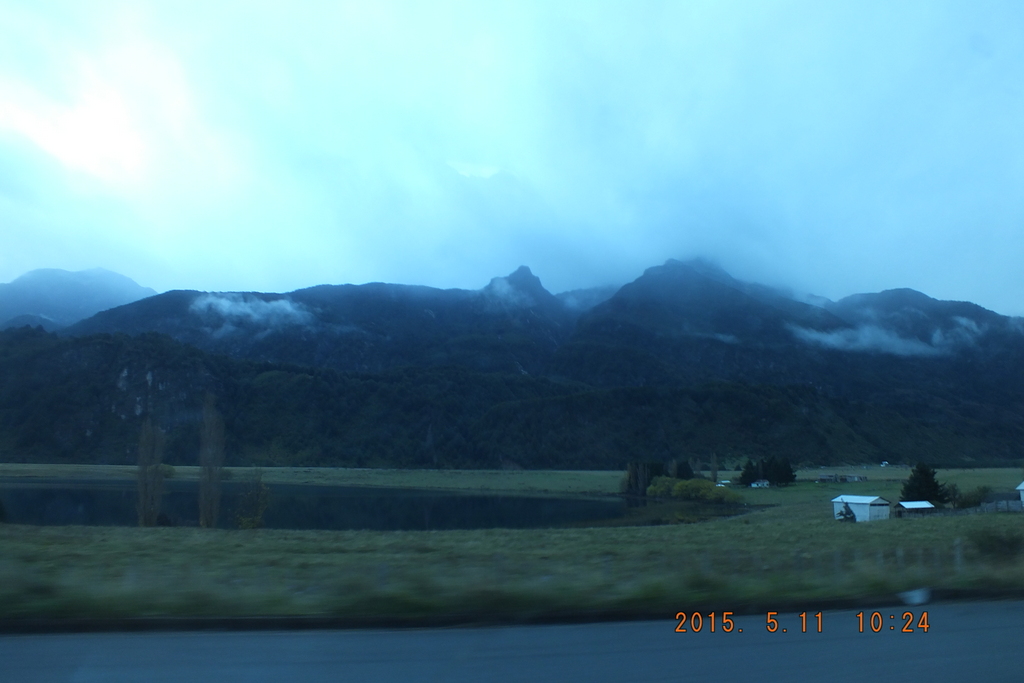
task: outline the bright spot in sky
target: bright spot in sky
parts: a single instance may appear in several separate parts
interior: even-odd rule
[[[4,87],[0,90],[0,128],[21,134],[70,169],[86,172],[109,181],[118,181],[136,174],[141,168],[144,156],[144,144],[125,102],[115,90],[93,79],[88,79],[93,81],[85,86],[74,102],[63,104],[46,98],[28,88]]]

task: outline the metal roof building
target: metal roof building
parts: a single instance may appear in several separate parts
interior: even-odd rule
[[[935,507],[930,501],[902,501],[897,504],[895,513],[897,517],[906,517],[920,516],[935,511]]]
[[[1015,488],[1020,492],[1020,495],[1022,503],[1024,503],[1024,482],[1023,482]]]
[[[889,502],[881,497],[873,496],[847,495],[841,495],[831,500],[834,507],[834,518],[840,519],[845,509],[849,509],[854,515],[855,521],[860,522],[872,521],[889,518],[890,514]]]

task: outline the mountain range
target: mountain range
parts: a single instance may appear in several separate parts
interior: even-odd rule
[[[157,408],[166,425],[182,424],[179,461],[189,461],[202,392],[220,396],[236,458],[269,463],[364,464],[435,466],[619,467],[626,459],[721,456],[729,460],[781,452],[801,462],[831,463],[873,460],[1006,464],[1024,457],[1024,322],[965,302],[939,301],[907,288],[828,301],[741,281],[706,261],[668,261],[621,287],[550,294],[526,266],[475,291],[386,284],[319,286],[287,293],[171,291],[119,304],[61,328],[59,337],[23,329],[0,337],[0,351],[23,364],[0,389],[0,459],[59,457],[121,460],[131,450],[132,421]],[[32,400],[28,367],[78,395],[82,384],[108,408],[101,419],[86,399],[56,399],[62,410]],[[71,420],[64,446],[40,433],[65,429],[52,421]],[[43,420],[25,413],[27,404],[53,417]],[[30,430],[18,426],[14,412],[39,426]]]

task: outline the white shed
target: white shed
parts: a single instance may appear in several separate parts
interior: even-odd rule
[[[890,518],[889,502],[881,497],[873,496],[841,495],[832,500],[835,519],[841,518],[842,514],[847,507],[852,511],[857,522],[864,522]]]
[[[1015,488],[1020,492],[1020,497],[1023,504],[1024,502],[1024,482],[1023,482]]]
[[[918,516],[933,512],[937,509],[930,501],[900,501],[896,507],[896,517],[913,516]]]

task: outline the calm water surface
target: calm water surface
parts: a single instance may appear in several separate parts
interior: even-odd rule
[[[533,497],[399,489],[290,485],[268,485],[271,493],[270,505],[264,516],[264,527],[282,529],[333,529],[405,530],[555,527],[624,516],[626,505],[619,499]],[[134,482],[10,481],[0,481],[0,496],[9,524],[135,526],[137,495]],[[165,482],[161,509],[168,523],[180,526],[198,525],[198,482]],[[228,481],[222,485],[222,499],[218,527],[234,529],[236,510],[245,484]]]

